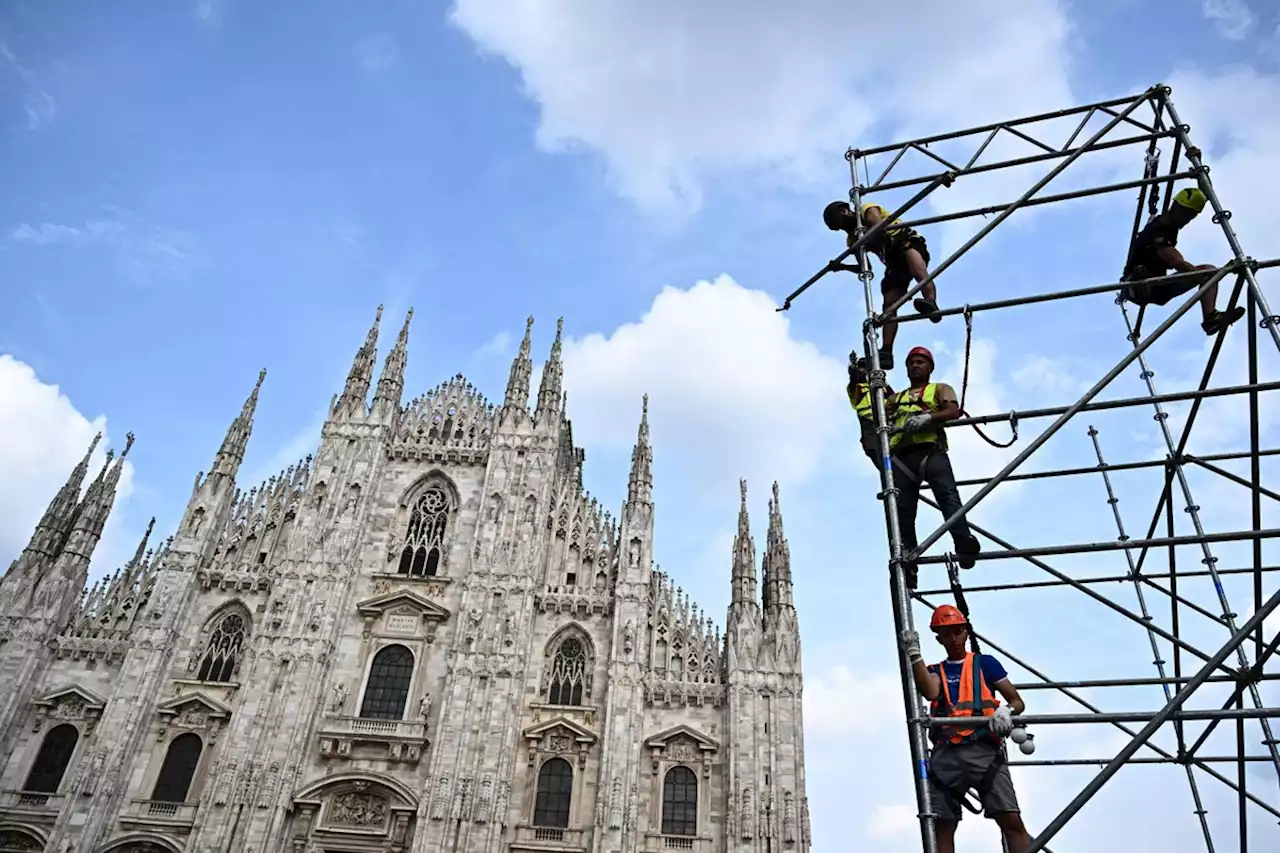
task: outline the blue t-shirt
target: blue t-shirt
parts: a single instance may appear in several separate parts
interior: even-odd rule
[[[979,656],[982,674],[989,689],[995,692],[995,684],[999,681],[1008,677],[1007,671],[997,659],[987,654],[983,654]],[[945,671],[945,680],[949,698],[952,704],[958,703],[960,678],[963,668],[963,660],[957,661],[948,660],[942,665]],[[929,671],[936,674],[938,670],[938,664],[928,666]]]

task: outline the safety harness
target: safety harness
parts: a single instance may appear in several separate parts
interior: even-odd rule
[[[970,676],[970,700],[952,703],[946,686],[945,663],[938,664],[938,674],[942,682],[939,696],[930,711],[934,717],[981,716],[989,709],[994,709],[998,704],[992,699],[985,699],[983,695],[983,678],[981,668],[981,653],[975,651],[967,655],[965,664]],[[951,786],[937,776],[930,761],[927,772],[929,780],[945,794],[953,811],[962,806],[976,815],[981,813],[981,801],[991,790],[997,775],[1008,759],[1003,742],[999,742],[994,757],[976,784],[960,787]],[[979,727],[961,732],[959,736],[947,733],[956,726],[935,725],[930,728],[929,737],[936,747],[959,748],[991,737],[989,727]],[[979,803],[976,807],[967,797],[970,789],[978,796]]]

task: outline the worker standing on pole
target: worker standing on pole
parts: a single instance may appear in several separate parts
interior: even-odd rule
[[[858,418],[861,431],[860,443],[865,454],[878,471],[881,466],[881,458],[868,376],[865,366],[865,359],[858,357],[855,352],[850,352],[850,362],[848,368],[849,381],[846,390],[850,404]],[[892,389],[886,384],[884,393],[887,400],[893,393]]]
[[[966,651],[970,627],[967,619],[955,606],[943,605],[934,610],[930,625],[948,657],[936,665],[925,665],[917,631],[903,630],[902,641],[919,694],[929,701],[931,717],[988,717],[987,725],[967,729],[956,726],[932,725],[929,734],[933,746],[928,765],[931,799],[936,811],[935,829],[938,853],[955,853],[954,835],[965,806],[977,813],[964,797],[971,788],[978,794],[984,816],[995,821],[1003,833],[1009,853],[1025,853],[1032,840],[1022,820],[1005,753],[1004,738],[1013,731],[1012,715],[1025,713],[1025,704],[1001,663],[992,656]],[[997,693],[1009,704],[1001,706]]]
[[[930,383],[934,363],[930,350],[916,346],[907,354],[906,367],[911,387],[886,399],[886,414],[892,418],[894,433],[891,437],[895,485],[898,491],[897,506],[904,554],[913,550],[918,546],[915,526],[921,483],[928,481],[944,519],[956,514],[963,506],[947,451],[948,443],[943,423],[959,418],[961,413],[954,389],[946,383]],[[974,556],[981,551],[980,543],[973,535],[962,515],[951,528],[958,564],[966,570],[975,566]],[[915,561],[908,561],[904,567],[910,588],[914,589],[917,571]]]
[[[921,283],[928,275],[929,251],[924,237],[911,227],[888,227],[866,244],[867,250],[877,256],[885,267],[881,288],[885,309],[905,296],[913,280]],[[823,219],[829,230],[847,232],[846,244],[851,247],[856,241],[858,219],[847,202],[835,201],[824,208]],[[941,321],[936,302],[936,287],[931,281],[913,302],[915,309],[936,323]],[[887,370],[893,368],[893,347],[898,324],[888,319],[883,326],[883,340],[878,356],[880,367]],[[888,211],[878,204],[866,203],[861,208],[864,226],[869,230],[889,217]],[[838,268],[856,272],[860,271],[856,265],[841,264]]]
[[[1122,281],[1126,282],[1165,276],[1171,271],[1179,273],[1201,272],[1174,281],[1127,285],[1121,291],[1121,297],[1139,306],[1168,304],[1171,300],[1201,287],[1218,270],[1213,264],[1194,265],[1187,261],[1176,247],[1179,231],[1196,218],[1206,205],[1207,198],[1200,189],[1187,187],[1175,194],[1167,211],[1152,218],[1133,240],[1127,258]],[[1238,306],[1225,313],[1216,309],[1218,286],[1216,282],[1201,295],[1202,329],[1211,337],[1238,320],[1247,312],[1244,306]]]

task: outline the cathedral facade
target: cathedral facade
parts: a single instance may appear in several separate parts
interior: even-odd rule
[[[775,484],[759,583],[744,493],[730,565],[732,592],[724,634],[653,564],[654,514],[647,399],[640,418],[625,500],[616,519],[587,494],[563,401],[560,329],[531,402],[530,318],[501,406],[488,403],[461,375],[402,405],[410,311],[374,384],[378,320],[357,353],[343,392],[333,398],[315,454],[246,492],[236,486],[265,372],[234,419],[209,471],[198,476],[173,536],[149,550],[148,533],[127,565],[86,589],[89,561],[110,511],[129,442],[97,473],[88,470],[92,447],[50,503],[30,541],[0,581],[0,853],[433,853],[693,851],[697,853],[808,853],[810,842],[804,769],[801,653],[789,561]]]

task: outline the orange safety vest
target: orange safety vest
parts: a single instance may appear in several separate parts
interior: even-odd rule
[[[985,681],[977,654],[970,652],[965,656],[959,681],[958,701],[953,705],[950,700],[945,671],[945,663],[938,663],[938,672],[941,682],[940,694],[930,705],[931,716],[939,717],[993,716],[1000,703]],[[955,726],[933,725],[930,729],[930,740],[936,744],[947,742],[961,744],[972,742],[987,736],[997,740],[988,727],[977,729],[962,729]]]

